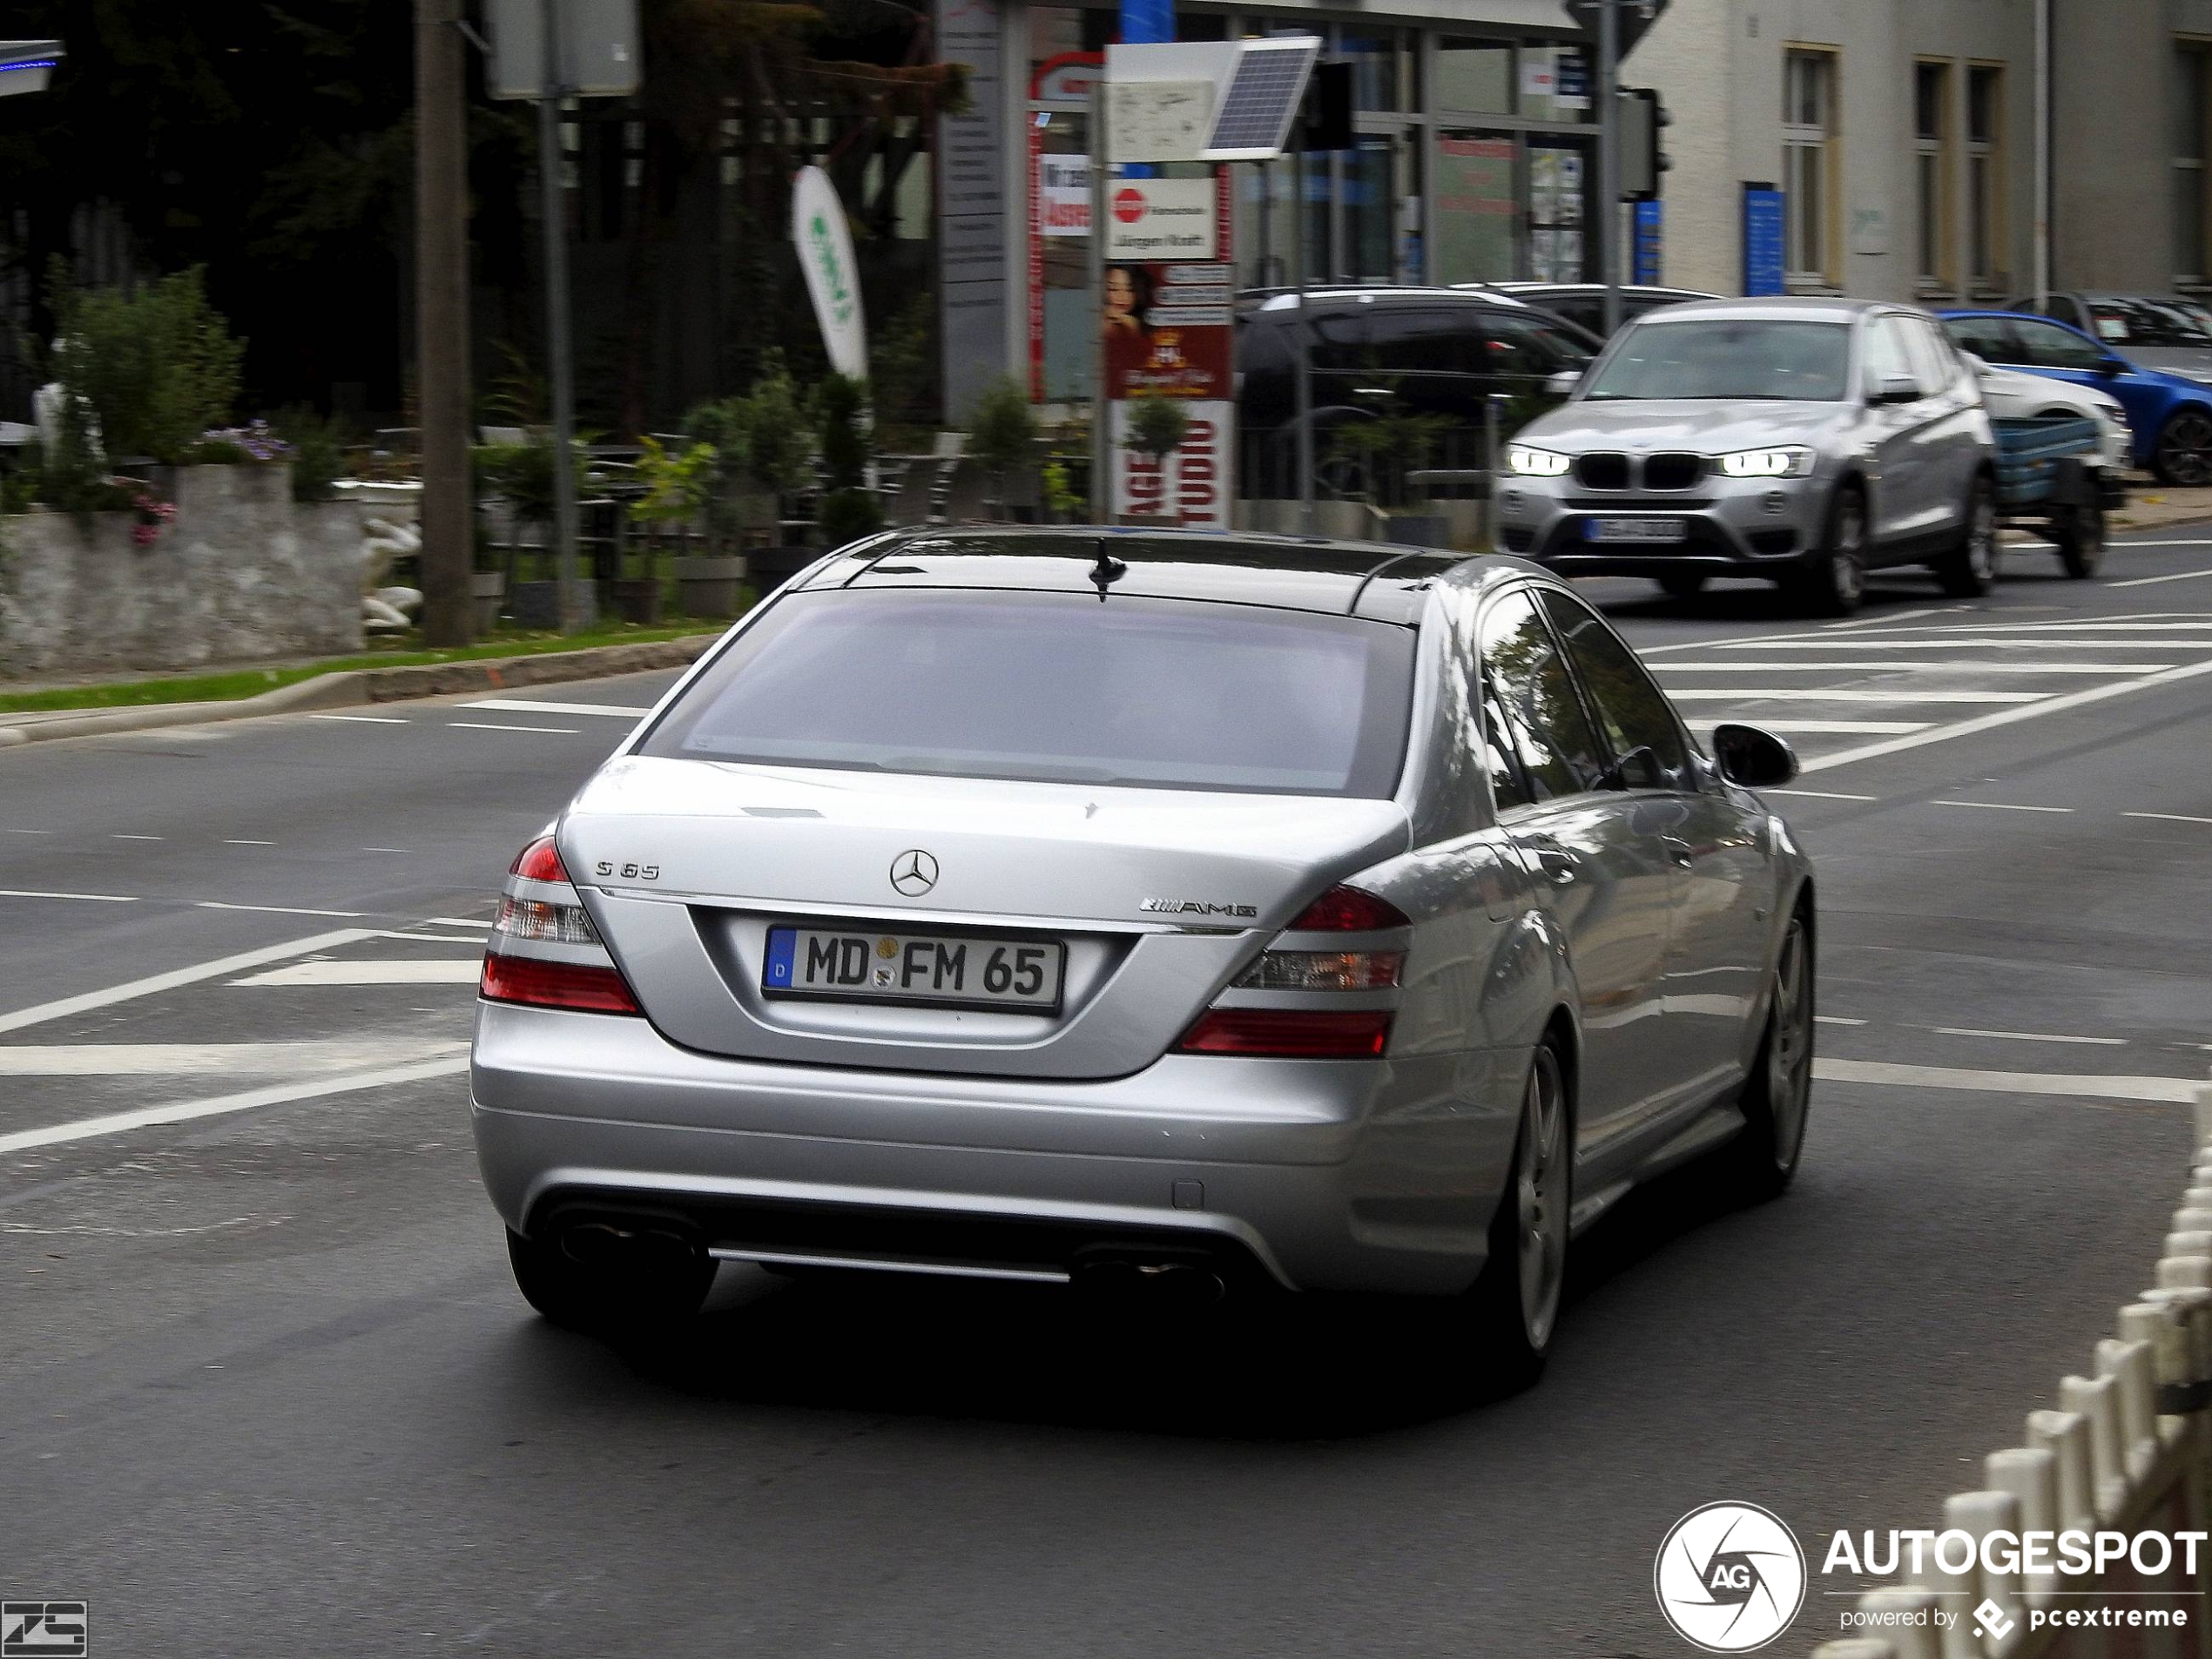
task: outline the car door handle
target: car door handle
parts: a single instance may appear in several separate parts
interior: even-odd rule
[[[1670,835],[1661,838],[1673,864],[1686,870],[1694,867],[1694,852],[1689,843]]]
[[[1557,886],[1570,885],[1576,878],[1580,862],[1573,855],[1560,848],[1539,846],[1531,849],[1541,870]]]

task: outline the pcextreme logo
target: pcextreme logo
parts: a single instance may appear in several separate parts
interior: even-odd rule
[[[1662,1613],[1674,1630],[1692,1645],[1711,1653],[1746,1653],[1768,1645],[1787,1629],[1802,1607],[1807,1587],[1807,1565],[1802,1550],[1791,1529],[1770,1512],[1754,1505],[1724,1501],[1703,1506],[1681,1518],[1665,1535],[1655,1561],[1654,1588]]]

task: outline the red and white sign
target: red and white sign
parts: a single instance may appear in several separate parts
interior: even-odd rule
[[[1105,255],[1109,261],[1143,261],[1179,260],[1211,260],[1217,257],[1217,186],[1212,178],[1128,180],[1116,186],[1112,198]]]
[[[1035,158],[1035,194],[1038,234],[1044,237],[1078,237],[1089,234],[1091,207],[1089,161],[1087,157],[1040,152]]]
[[[1117,400],[1111,404],[1114,416],[1114,511],[1125,516],[1159,514],[1168,523],[1179,520],[1184,527],[1225,530],[1231,529],[1232,459],[1235,404],[1225,401],[1191,401],[1185,406],[1190,417],[1184,442],[1159,465],[1128,446],[1129,401]]]
[[[1227,302],[1234,270],[1224,263],[1160,261],[1109,266],[1105,317],[1108,388],[1112,413],[1113,510],[1118,515],[1151,515],[1198,528],[1230,529],[1233,502],[1235,408],[1232,373],[1232,314]],[[1185,441],[1160,464],[1129,448],[1130,400],[1143,395],[1168,396],[1182,401],[1190,417]],[[1215,185],[1204,182],[1211,211]]]

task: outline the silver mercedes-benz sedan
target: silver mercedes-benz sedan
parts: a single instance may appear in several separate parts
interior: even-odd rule
[[[1810,862],[1753,789],[1795,774],[1787,746],[1750,726],[1720,727],[1710,760],[1620,637],[1561,582],[1521,562],[1285,539],[1082,529],[896,533],[826,557],[752,613],[686,676],[514,865],[483,970],[471,1076],[477,1149],[523,1295],[552,1319],[597,1330],[696,1312],[721,1261],[1076,1284],[1385,1291],[1462,1298],[1464,1327],[1500,1367],[1533,1376],[1552,1338],[1568,1241],[1641,1180],[1706,1152],[1747,1197],[1777,1194],[1798,1162],[1811,1062],[1814,917]]]

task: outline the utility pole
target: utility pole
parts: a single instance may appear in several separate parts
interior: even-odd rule
[[[561,631],[570,634],[590,625],[597,617],[596,590],[580,579],[577,566],[578,506],[576,493],[573,421],[573,345],[569,290],[563,155],[560,145],[559,111],[566,90],[562,82],[558,0],[543,0],[543,73],[538,125],[548,334],[553,407],[554,558]]]
[[[424,638],[433,646],[466,645],[475,634],[470,577],[473,565],[469,428],[469,253],[462,0],[416,0],[416,233],[417,371],[423,491],[420,509]]]
[[[1094,372],[1090,442],[1091,458],[1090,522],[1100,526],[1115,523],[1116,455],[1113,430],[1113,408],[1109,383],[1109,357],[1104,319],[1107,226],[1110,204],[1106,128],[1109,100],[1107,75],[1103,67],[1093,82],[1089,128],[1090,223],[1087,255],[1090,293],[1093,297]]]
[[[1596,206],[1604,294],[1602,334],[1609,341],[1622,323],[1622,275],[1619,186],[1618,27],[1616,0],[1599,0],[1596,98],[1601,116]]]

